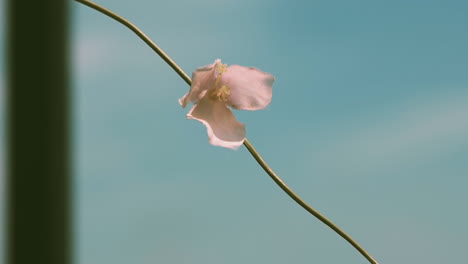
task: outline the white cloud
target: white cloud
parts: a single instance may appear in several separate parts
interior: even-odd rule
[[[383,118],[377,123],[368,124],[364,127],[360,127],[350,131],[347,137],[339,139],[332,144],[314,153],[313,161],[320,166],[325,166],[329,169],[336,169],[349,172],[347,174],[373,172],[377,170],[387,170],[398,166],[402,166],[416,162],[428,162],[460,148],[465,143],[468,136],[468,93],[457,96],[440,96],[443,98],[431,98],[423,102],[419,101],[394,111],[392,115]]]

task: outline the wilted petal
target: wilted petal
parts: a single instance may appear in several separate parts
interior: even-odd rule
[[[265,108],[271,101],[272,95],[272,87],[274,80],[274,76],[268,73],[263,72],[256,68],[250,67],[245,67],[237,65],[231,65],[222,76],[222,84],[228,86],[230,89],[230,96],[227,102],[228,105],[236,109],[249,110],[257,110]]]
[[[218,59],[212,64],[208,65],[196,69],[192,74],[192,84],[189,92],[179,99],[180,105],[185,108],[188,103],[193,102],[198,102],[204,95],[208,89],[213,89],[215,84],[216,77],[215,68],[216,63],[220,63],[222,61]]]
[[[242,145],[245,139],[245,128],[243,124],[237,121],[230,109],[228,109],[224,102],[217,100],[212,100],[209,96],[205,96],[200,100],[198,104],[194,105],[187,115],[187,118],[198,120],[206,126],[210,143],[214,145],[220,146],[233,149],[237,149],[241,145]]]

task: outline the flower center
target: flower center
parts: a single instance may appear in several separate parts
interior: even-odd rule
[[[231,92],[229,87],[225,85],[223,85],[219,88],[216,88],[211,91],[210,96],[212,99],[227,102]]]
[[[216,63],[215,69],[218,74],[221,73],[222,73],[226,72],[227,68],[227,65],[225,64],[220,63]]]
[[[217,63],[215,67],[216,76],[215,85],[213,90],[211,94],[211,97],[218,100],[226,102],[228,99],[230,95],[230,89],[227,85],[223,85],[219,88],[219,84],[221,80],[222,74],[226,72],[227,70],[227,64]]]
[[[217,63],[215,67],[216,77],[215,84],[215,88],[217,88],[221,79],[223,73],[227,71],[227,64]]]
[[[226,102],[228,99],[230,95],[230,90],[228,86],[224,85],[220,88],[215,90],[216,94],[216,96],[218,99],[218,100]]]

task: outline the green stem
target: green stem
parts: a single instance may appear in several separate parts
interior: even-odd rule
[[[297,203],[307,211],[329,227],[347,241],[367,259],[371,264],[378,264],[378,262],[353,239],[331,221],[310,206],[285,184],[281,178],[273,171],[254,148],[248,139],[245,138],[244,145],[259,164],[278,186],[284,191]],[[191,84],[191,79],[172,59],[145,34],[141,30],[124,18],[91,1],[81,0],[74,0],[94,9],[110,17],[123,24],[137,35],[161,57],[190,87]]]
[[[309,205],[304,201],[289,187],[283,181],[268,165],[258,153],[247,139],[244,141],[244,145],[259,164],[278,186],[285,192],[297,203],[307,211],[329,227],[347,241],[366,258],[369,262],[375,264],[379,263],[365,250],[355,241],[346,233],[342,230],[335,224]]]
[[[159,55],[190,87],[191,83],[191,79],[172,59],[159,47],[145,34],[138,28],[130,22],[124,18],[105,8],[93,2],[84,0],[74,0],[94,9],[114,19],[124,25],[132,31],[139,37]]]

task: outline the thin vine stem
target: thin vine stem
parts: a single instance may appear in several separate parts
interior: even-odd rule
[[[93,2],[84,0],[74,0],[96,10],[110,17],[124,25],[132,31],[158,54],[190,87],[191,83],[191,79],[172,59],[158,46],[142,31],[137,27],[126,19],[103,7]]]
[[[272,170],[255,149],[247,139],[243,142],[245,146],[258,163],[277,185],[293,199],[297,203],[307,211],[314,216],[319,220],[328,226],[339,235],[347,241],[367,259],[370,263],[375,264],[379,263],[363,248],[346,233],[335,224],[301,199],[291,188],[287,186],[285,182]]]
[[[352,238],[335,224],[309,205],[303,200],[289,187],[283,181],[271,168],[264,160],[252,145],[248,139],[245,138],[244,145],[257,162],[278,186],[291,197],[294,201],[311,214],[334,231],[348,242],[372,264],[378,264],[378,262]],[[85,0],[75,0],[75,1],[94,9],[110,17],[124,25],[132,31],[158,54],[190,87],[192,82],[190,77],[158,46],[145,34],[137,27],[126,19],[103,7],[93,2]]]

